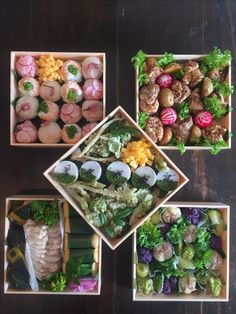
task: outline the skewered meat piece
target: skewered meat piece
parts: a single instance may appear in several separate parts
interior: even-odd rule
[[[148,78],[149,83],[155,83],[157,77],[164,72],[162,68],[157,66],[157,62],[156,58],[152,57],[151,57],[147,59],[146,64],[146,70]]]
[[[180,82],[176,80],[175,80],[172,85],[171,88],[173,92],[174,96],[174,102],[178,104],[182,103],[186,98],[188,98],[191,92],[187,84]]]
[[[162,123],[160,119],[156,116],[153,116],[149,117],[146,123],[145,131],[155,143],[156,143],[162,140],[164,132],[163,124]]]
[[[185,83],[191,87],[194,87],[205,77],[199,68],[199,64],[196,62],[189,60],[184,66],[184,71],[185,73],[182,79],[184,83]]]
[[[189,107],[189,109],[190,113],[195,114],[199,111],[202,110],[203,110],[203,104],[200,97],[199,90],[198,88],[197,88],[193,90],[188,99]]]
[[[147,112],[148,114],[152,114],[156,113],[159,107],[158,96],[158,95],[160,91],[160,87],[156,84],[148,84],[150,85],[143,86],[140,92],[139,99],[140,97],[140,107],[141,111]]]
[[[191,130],[191,129],[193,125],[193,120],[191,116],[189,117],[183,121],[182,121],[178,119],[174,124],[172,129],[173,131],[174,136],[177,140],[178,141],[185,144],[186,143],[187,143]]]
[[[223,137],[225,133],[227,130],[218,122],[213,122],[213,124],[205,129],[202,130],[202,136],[210,141],[210,143],[215,143],[224,139]]]

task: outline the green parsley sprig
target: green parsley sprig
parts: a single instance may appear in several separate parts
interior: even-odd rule
[[[151,222],[145,222],[144,224],[139,227],[137,234],[137,242],[139,246],[149,249],[153,249],[154,248],[159,244],[163,242],[163,238],[159,229]]]
[[[56,200],[52,200],[54,201],[33,201],[31,204],[31,208],[33,215],[35,221],[37,222],[41,221],[46,225],[50,227],[51,227],[56,224],[59,220],[59,216],[58,201]]]
[[[187,101],[183,101],[180,105],[178,111],[178,116],[182,121],[189,117],[190,114],[189,109],[189,105]]]
[[[131,60],[135,69],[138,69],[139,73],[138,78],[138,82],[140,88],[142,86],[148,84],[148,78],[147,73],[144,72],[144,64],[147,56],[146,55],[142,50],[139,50],[136,54]]]
[[[144,129],[146,125],[147,120],[149,116],[146,112],[139,112],[138,117],[138,124],[140,127],[140,128]]]
[[[157,65],[161,67],[164,67],[171,63],[175,62],[175,59],[172,53],[169,53],[165,52],[163,56],[157,61]]]
[[[218,69],[219,69],[230,64],[232,59],[231,52],[230,50],[225,50],[223,53],[220,49],[216,47],[208,54],[204,55],[201,59],[201,63],[200,67],[203,73],[205,73],[211,70]]]
[[[211,97],[209,98],[205,98],[204,101],[204,105],[205,109],[211,113],[214,119],[215,118],[221,118],[225,116],[228,112],[228,108],[227,107],[223,107],[221,102],[219,98],[215,97]]]
[[[226,82],[222,82],[216,79],[213,79],[212,81],[214,89],[214,91],[218,92],[220,94],[224,97],[230,96],[234,91],[234,87]]]

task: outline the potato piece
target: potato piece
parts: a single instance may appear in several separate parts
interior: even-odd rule
[[[164,73],[168,73],[168,74],[177,72],[181,70],[182,66],[180,64],[176,63],[170,63],[172,64],[167,65],[164,70]]]
[[[160,92],[158,97],[160,105],[164,108],[171,107],[174,105],[174,95],[171,89],[167,88],[162,88]]]
[[[196,125],[193,125],[193,126],[191,130],[189,141],[191,143],[195,143],[197,139],[199,139],[201,137],[202,133],[201,129]]]
[[[202,97],[207,97],[212,93],[214,88],[213,89],[213,84],[210,78],[206,77],[203,79],[202,90]]]
[[[173,135],[172,130],[169,126],[165,126],[167,127],[164,127],[164,134],[162,139],[158,144],[158,145],[165,146],[169,144],[171,140]]]

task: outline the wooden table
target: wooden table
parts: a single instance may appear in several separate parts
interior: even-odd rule
[[[231,151],[225,151],[214,157],[207,152],[187,152],[182,158],[178,152],[168,152],[169,155],[191,180],[175,197],[174,200],[213,201],[220,201],[231,205],[231,234],[230,303],[144,303],[132,302],[131,287],[131,237],[113,253],[104,243],[103,250],[102,293],[100,297],[32,296],[23,296],[3,295],[3,270],[4,202],[5,197],[16,193],[23,189],[51,189],[50,185],[42,175],[43,171],[65,152],[65,149],[47,149],[15,148],[9,146],[9,66],[11,50],[60,51],[105,51],[107,56],[107,108],[108,113],[120,103],[134,117],[135,106],[134,97],[134,72],[130,59],[141,47],[146,53],[162,53],[166,51],[176,53],[204,53],[217,46],[223,49],[230,48],[235,55],[236,1],[199,1],[195,0],[157,1],[69,1],[33,1],[6,0],[0,2],[0,132],[1,172],[0,183],[1,205],[1,248],[0,279],[1,285],[0,314],[25,313],[36,314],[49,313],[81,313],[85,314],[98,313],[107,314],[156,313],[195,314],[236,313],[236,298],[235,269],[236,247],[234,241],[236,234],[235,208],[236,196],[236,157],[234,141]],[[235,122],[232,130],[236,131]],[[233,122],[236,115],[233,111]],[[233,69],[236,65],[234,60]]]

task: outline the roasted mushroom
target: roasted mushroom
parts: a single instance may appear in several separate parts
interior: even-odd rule
[[[160,92],[158,97],[159,101],[161,107],[165,108],[168,107],[172,107],[174,104],[174,96],[172,90],[168,88],[163,88]]]
[[[176,63],[170,63],[172,64],[168,64],[164,69],[164,73],[169,73],[167,74],[175,73],[181,70],[182,68],[182,66],[180,64]]]
[[[164,132],[162,140],[158,143],[161,146],[165,146],[169,144],[173,136],[173,133],[171,127],[167,126],[164,127]]]
[[[158,142],[160,142],[162,140],[164,132],[163,125],[160,119],[156,116],[150,116],[147,120],[146,124],[145,131],[155,143]]]
[[[193,120],[191,116],[189,117],[183,121],[182,121],[178,119],[175,123],[172,128],[173,134],[174,136],[177,140],[178,141],[185,144],[188,140],[191,130],[191,129],[193,125]]]
[[[224,81],[225,77],[225,75],[223,71],[219,69],[214,69],[210,71],[207,74],[207,75],[210,79],[214,79],[222,81]]]
[[[162,68],[157,66],[157,62],[156,58],[152,57],[150,58],[148,58],[146,62],[146,70],[149,82],[151,83],[155,83],[157,77],[164,72]]]
[[[188,96],[189,98],[190,92],[191,94],[189,87],[184,83],[180,82],[176,80],[172,83],[171,90],[173,91],[174,97],[174,102],[179,104],[183,102]]]
[[[207,97],[212,93],[214,89],[213,84],[210,78],[206,77],[203,79],[202,88],[202,97]]]
[[[210,126],[202,130],[202,136],[207,139],[208,139],[210,143],[215,143],[224,139],[223,137],[225,133],[227,130],[218,122],[212,122],[214,123]]]
[[[190,113],[195,114],[199,111],[203,110],[203,102],[201,100],[199,93],[199,89],[195,88],[193,91],[190,95],[188,99],[189,107],[189,109]]]
[[[159,107],[158,96],[160,89],[158,85],[154,84],[148,84],[150,85],[143,86],[140,92],[139,99],[140,97],[140,107],[141,111],[148,112],[146,113],[151,114],[156,113]]]
[[[202,135],[202,131],[201,130],[197,125],[193,125],[192,129],[191,130],[190,135],[189,142],[192,144],[196,143],[198,139],[200,139]]]
[[[199,64],[190,60],[184,66],[184,71],[185,73],[182,79],[184,83],[185,83],[191,87],[191,88],[196,86],[203,78],[204,76],[200,69],[199,68]]]

